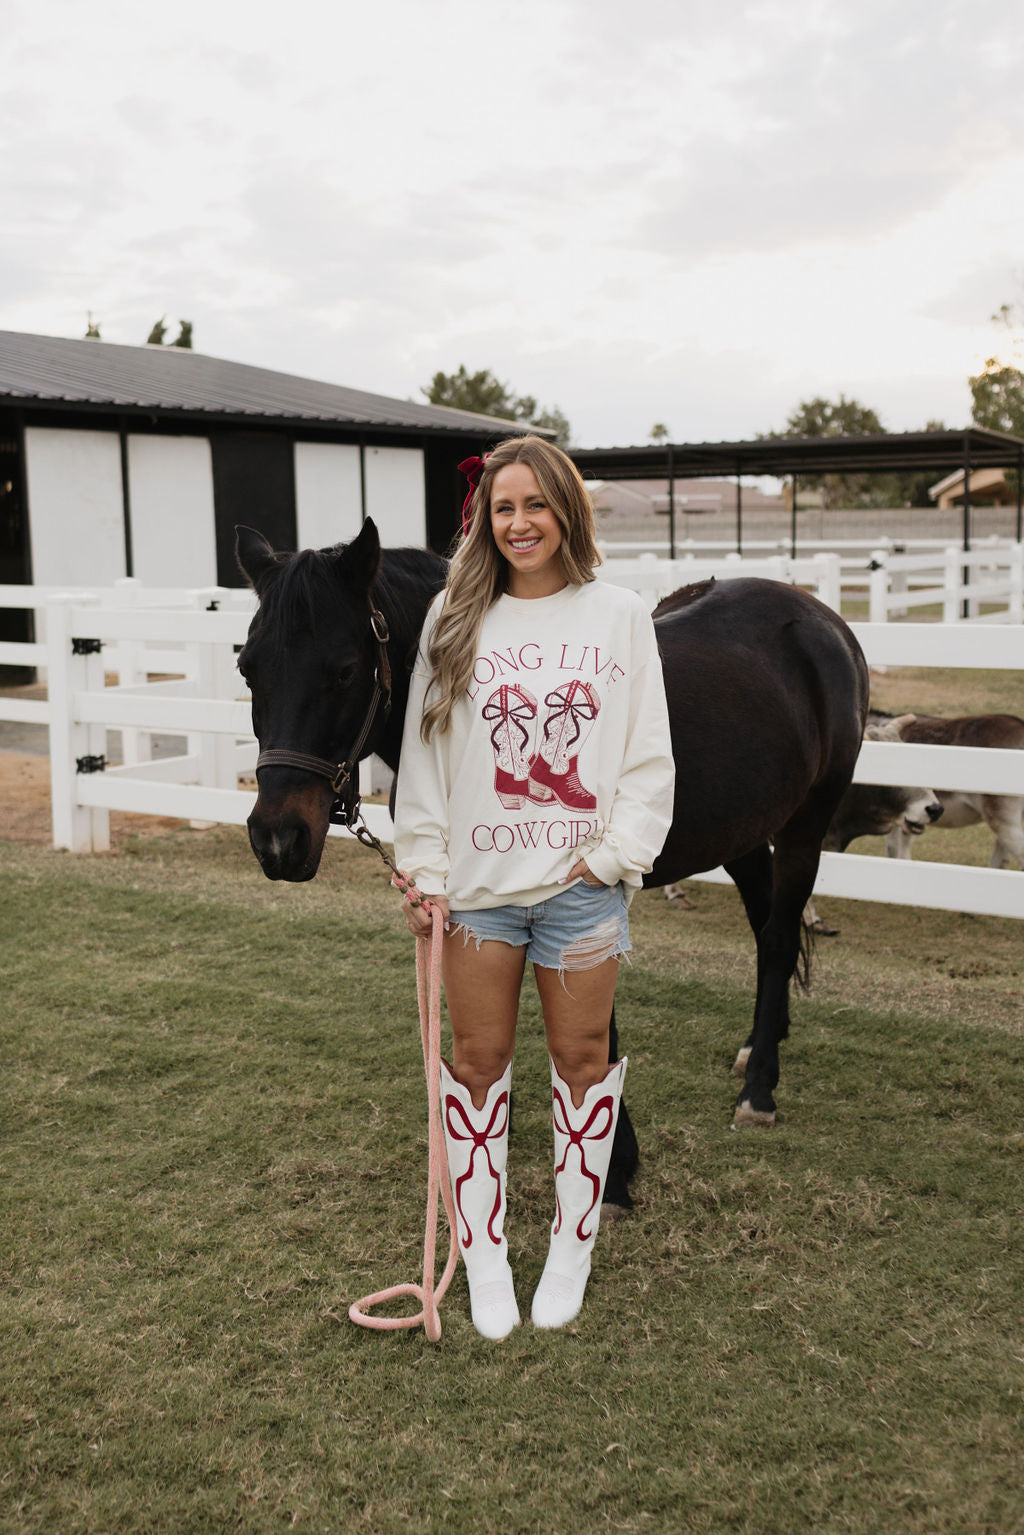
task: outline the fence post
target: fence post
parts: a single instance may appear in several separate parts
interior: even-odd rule
[[[1008,547],[1008,621],[1012,623],[1024,622],[1024,544],[1018,543]]]
[[[816,570],[815,591],[818,598],[837,613],[841,612],[841,561],[838,553],[820,552],[811,557]]]
[[[895,600],[900,594],[905,594],[908,590],[908,575],[905,569],[894,568],[890,567],[889,574],[890,612],[893,617],[906,618],[908,610],[905,603],[900,603]]]
[[[113,659],[118,677],[118,685],[123,688],[136,687],[149,681],[145,666],[144,649],[137,640],[120,639],[114,648]],[[122,763],[127,764],[150,760],[152,755],[152,734],[135,727],[121,727]],[[113,588],[115,604],[127,608],[137,608],[143,590],[141,582],[137,578],[126,577],[115,580]]]
[[[962,582],[961,561],[963,552],[954,546],[950,546],[944,551],[943,562],[943,623],[957,623],[960,617],[959,606],[960,590]]]
[[[889,580],[888,561],[889,555],[883,547],[872,551],[869,567],[869,623],[885,623],[889,621],[888,600],[888,584]]]
[[[54,846],[77,852],[109,850],[109,812],[80,806],[77,797],[77,760],[106,755],[106,728],[102,725],[85,725],[76,721],[74,704],[76,691],[103,692],[105,680],[102,651],[91,654],[72,654],[72,639],[89,637],[72,635],[71,615],[74,609],[99,605],[96,597],[58,596],[47,602],[46,612],[51,792],[51,818]]]

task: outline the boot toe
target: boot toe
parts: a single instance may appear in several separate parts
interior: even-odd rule
[[[546,1271],[543,1275],[534,1296],[531,1311],[531,1320],[536,1327],[549,1329],[562,1327],[575,1318],[581,1310],[589,1272],[575,1278],[555,1272]]]
[[[474,1327],[484,1337],[496,1341],[506,1337],[521,1321],[511,1280],[495,1280],[471,1287],[471,1311]]]

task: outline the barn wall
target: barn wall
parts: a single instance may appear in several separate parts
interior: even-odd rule
[[[374,519],[384,545],[425,547],[427,541],[424,455],[420,448],[367,447],[365,451],[366,511]]]
[[[267,431],[221,431],[211,433],[214,493],[218,583],[232,588],[246,584],[235,560],[235,525],[244,524],[258,529],[276,550],[294,550],[296,545],[295,467],[292,442],[284,435]]]
[[[298,543],[299,548],[321,548],[352,539],[358,534],[362,520],[362,497],[359,446],[352,444],[296,442],[294,448],[296,511]]]
[[[33,581],[41,585],[108,585],[126,574],[120,443],[118,433],[26,426],[25,441]]]
[[[149,586],[208,586],[216,583],[217,570],[212,467],[210,444],[206,437],[130,435],[128,439],[129,486],[134,575]]]

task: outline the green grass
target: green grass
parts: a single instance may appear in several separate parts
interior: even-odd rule
[[[731,1060],[749,1025],[753,950],[733,891],[697,886],[695,911],[680,913],[653,892],[634,903],[635,960],[620,983],[620,1025],[631,1062],[626,1089],[643,1148],[633,1216],[602,1228],[584,1312],[565,1332],[540,1335],[527,1324],[498,1346],[473,1333],[461,1271],[443,1308],[443,1339],[366,1333],[346,1320],[351,1298],[419,1272],[426,1132],[410,943],[377,861],[355,846],[331,846],[324,874],[305,888],[265,883],[238,832],[182,832],[104,859],[4,848],[0,1320],[0,1528],[16,1532],[411,1531],[1006,1532],[1024,1529],[1021,1294],[1024,1163],[1020,926],[1007,921],[833,902],[842,938],[818,945],[814,990],[796,1001],[773,1133],[731,1133]],[[507,1231],[523,1304],[542,1267],[552,1200],[543,1046],[532,986],[522,1008]]]

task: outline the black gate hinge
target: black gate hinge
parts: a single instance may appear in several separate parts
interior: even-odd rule
[[[105,755],[86,755],[76,759],[76,772],[80,774],[89,774],[106,771],[107,761]]]
[[[103,643],[100,639],[90,638],[72,637],[72,655],[86,655],[97,654],[101,652]]]

